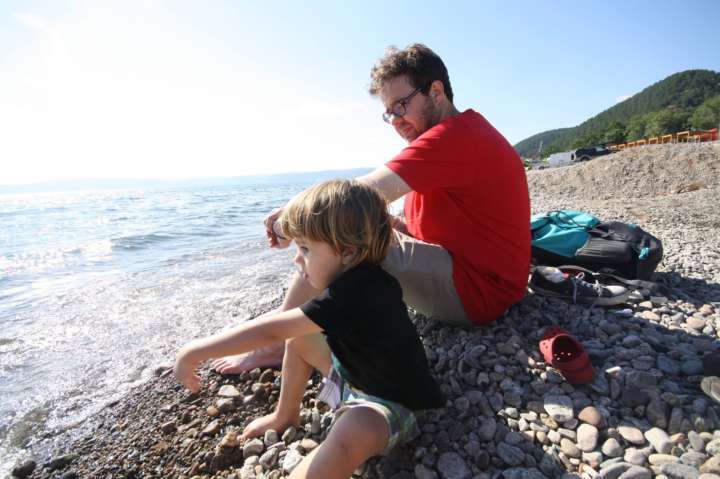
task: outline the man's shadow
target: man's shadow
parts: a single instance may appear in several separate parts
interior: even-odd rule
[[[617,426],[632,426],[644,433],[655,426],[670,434],[710,431],[720,427],[720,408],[699,390],[703,355],[720,349],[717,332],[711,336],[688,327],[685,321],[694,313],[714,329],[720,314],[720,285],[670,272],[657,272],[652,279],[664,287],[666,301],[656,296],[650,303],[621,306],[613,309],[573,305],[561,300],[528,294],[501,319],[486,327],[474,328],[452,327],[416,316],[414,320],[425,342],[430,366],[448,400],[446,408],[426,413],[420,420],[422,435],[387,456],[369,461],[361,471],[363,477],[393,478],[434,477],[501,478],[553,478],[578,469],[579,463],[590,464],[596,470],[613,462],[624,462],[623,455],[613,458],[606,454],[578,455],[571,447],[564,451],[548,437],[552,429],[542,402],[547,395],[563,395],[572,398],[575,420],[583,407],[594,406],[604,419],[594,451],[600,451],[605,441],[614,437],[624,450],[649,448],[650,443],[632,444],[618,433]],[[594,382],[584,385],[570,385],[555,369],[547,368],[537,346],[545,328],[554,324],[563,327],[584,345],[596,370]],[[555,431],[575,443],[573,435],[581,421],[574,420],[567,424],[557,424]],[[669,453],[679,453],[677,444]],[[651,468],[646,459],[642,467]]]

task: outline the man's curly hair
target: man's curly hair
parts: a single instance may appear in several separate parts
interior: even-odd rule
[[[369,90],[370,94],[374,96],[378,95],[384,84],[391,79],[401,75],[407,75],[411,85],[415,88],[422,88],[422,93],[427,95],[431,84],[438,79],[443,83],[445,95],[452,104],[453,94],[447,70],[441,58],[429,48],[422,44],[417,43],[410,45],[403,50],[399,50],[392,46],[387,48],[384,57],[378,60],[371,70],[371,82]]]

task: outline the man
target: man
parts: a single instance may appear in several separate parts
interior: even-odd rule
[[[404,302],[429,317],[450,323],[463,325],[484,324],[494,320],[524,295],[530,262],[529,199],[524,167],[515,150],[481,115],[471,109],[459,113],[453,103],[453,94],[446,68],[439,56],[423,44],[413,44],[402,50],[392,49],[372,68],[370,94],[379,97],[385,109],[382,116],[409,145],[383,166],[358,179],[374,186],[391,202],[405,195],[404,222],[395,223],[395,242],[382,266],[401,283]],[[217,359],[212,366],[221,373],[235,373],[257,367],[279,364],[282,358],[282,345],[245,355]],[[294,309],[321,293],[295,274],[280,310]],[[266,220],[267,233],[271,247],[286,247],[289,243],[275,233],[274,223],[279,214],[277,209]]]

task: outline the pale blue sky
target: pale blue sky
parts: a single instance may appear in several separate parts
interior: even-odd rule
[[[159,1],[4,1],[0,5],[0,156],[3,166],[0,184],[87,178],[179,178],[257,174],[381,165],[404,145],[380,117],[381,105],[367,94],[370,67],[387,46],[423,42],[440,54],[449,69],[458,109],[473,108],[485,115],[513,144],[542,130],[572,126],[673,73],[696,67],[720,71],[720,1],[600,1],[367,2],[345,5],[340,2]]]

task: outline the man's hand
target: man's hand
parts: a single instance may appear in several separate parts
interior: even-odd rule
[[[282,236],[279,230],[279,225],[275,224],[284,209],[280,208],[276,208],[270,212],[270,214],[264,219],[264,223],[266,230],[266,234],[271,248],[278,248],[282,249],[288,247],[291,241]]]
[[[180,382],[193,393],[197,393],[201,387],[201,380],[196,371],[200,364],[200,361],[192,360],[192,354],[186,348],[182,348],[177,354],[174,366],[174,374],[176,378]]]

